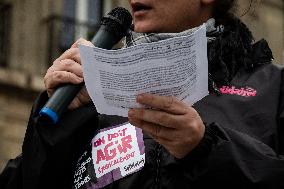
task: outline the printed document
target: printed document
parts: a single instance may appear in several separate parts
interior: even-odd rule
[[[165,96],[174,96],[186,103],[191,105],[208,95],[208,68],[207,49],[206,28],[205,24],[192,34],[187,36],[171,38],[157,42],[136,45],[131,47],[114,50],[107,50],[99,48],[80,45],[79,47],[83,70],[85,84],[89,94],[98,112],[102,114],[113,115],[117,115],[127,117],[128,109],[131,108],[143,107],[135,101],[137,94],[148,93]]]

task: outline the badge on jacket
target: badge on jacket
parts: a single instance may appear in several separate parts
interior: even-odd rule
[[[145,163],[145,154],[143,137],[142,130],[133,126],[129,122],[124,124],[101,130],[92,140],[92,158],[95,172],[97,180],[96,186],[103,187],[117,180],[142,169]]]

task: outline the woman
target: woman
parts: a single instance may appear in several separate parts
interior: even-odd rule
[[[284,99],[283,70],[271,64],[272,56],[270,49],[264,40],[254,43],[252,35],[245,25],[230,12],[236,2],[235,0],[129,0],[134,18],[134,31],[125,39],[128,46],[139,43],[150,42],[180,35],[206,22],[208,42],[209,84],[210,95],[198,102],[192,107],[172,97],[167,97],[144,94],[138,96],[137,100],[140,104],[152,107],[151,109],[129,109],[128,119],[131,124],[143,130],[145,147],[146,162],[144,167],[139,171],[107,185],[105,188],[202,188],[208,186],[222,188],[284,188],[284,182],[284,136]],[[99,116],[96,112],[85,89],[80,92],[69,107],[70,111],[64,115],[57,127],[41,125],[37,122],[38,112],[58,85],[69,82],[77,84],[83,81],[78,48],[78,44],[92,45],[88,41],[80,39],[73,46],[57,59],[49,69],[44,79],[47,91],[41,95],[35,103],[29,123],[23,147],[23,154],[18,161],[10,162],[15,168],[7,167],[3,174],[6,181],[6,188],[94,188],[98,186],[91,166],[87,167],[90,178],[81,184],[76,184],[76,175],[80,169],[77,163],[84,158],[91,157],[88,145],[96,133],[98,127],[112,126],[127,121],[127,119],[111,116]],[[148,36],[147,40],[143,40],[140,33],[151,33],[155,33]]]

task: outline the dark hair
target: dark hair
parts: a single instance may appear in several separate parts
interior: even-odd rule
[[[217,23],[223,23],[221,24],[228,22],[234,17],[234,13],[236,6],[236,0],[216,0],[215,3],[213,11],[213,17],[216,19]]]
[[[237,6],[237,0],[216,0],[215,3],[213,11],[213,16],[219,24],[224,24],[231,21],[233,19],[237,17],[235,13],[236,13],[238,7]],[[249,6],[246,11],[245,9],[241,16],[243,16],[247,14],[250,10],[255,0],[250,0],[249,2]]]
[[[210,72],[209,82],[209,91],[216,91],[215,84],[220,85],[226,85],[230,83],[234,76],[240,68],[245,68],[246,71],[252,70],[253,66],[252,57],[252,46],[253,38],[252,34],[246,25],[235,14],[236,10],[236,6],[237,0],[215,0],[215,5],[213,12],[213,16],[216,21],[216,25],[221,25],[225,26],[224,32],[221,35],[217,36],[215,42],[208,45],[209,74]],[[250,6],[251,8],[251,3],[255,0],[250,0]]]

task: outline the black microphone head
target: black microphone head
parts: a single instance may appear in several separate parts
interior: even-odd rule
[[[101,21],[101,25],[104,26],[104,29],[111,33],[115,35],[119,40],[126,35],[131,26],[132,22],[132,17],[128,10],[119,6],[111,11],[105,16],[103,17]]]

